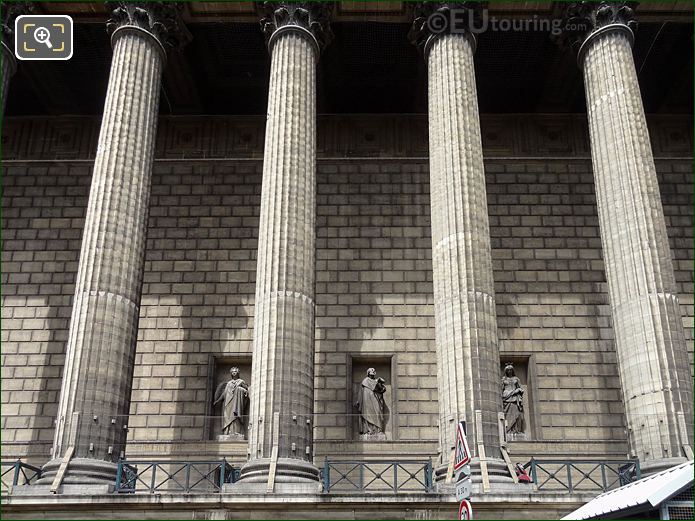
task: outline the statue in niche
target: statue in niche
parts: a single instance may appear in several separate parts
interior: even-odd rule
[[[515,374],[514,368],[512,363],[506,363],[504,370],[504,375],[502,379],[502,389],[501,393],[506,426],[506,433],[509,435],[523,434],[525,430],[523,410],[523,397],[524,391],[521,387],[520,380]]]
[[[389,415],[389,411],[384,399],[384,394],[386,390],[385,379],[376,376],[376,370],[373,368],[369,368],[366,376],[362,381],[355,406],[360,415],[359,424],[360,439],[367,440],[386,440],[385,431]]]
[[[230,368],[230,381],[220,383],[215,392],[213,406],[221,402],[223,403],[223,419],[222,436],[218,436],[218,440],[222,441],[237,438],[244,439],[245,429],[244,420],[247,412],[249,399],[248,386],[244,380],[239,377],[240,373],[238,366]]]

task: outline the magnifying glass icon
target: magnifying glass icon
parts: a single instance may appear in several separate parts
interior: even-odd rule
[[[34,37],[37,42],[44,44],[50,49],[53,47],[50,41],[50,31],[42,26],[40,26],[35,29],[34,33]]]

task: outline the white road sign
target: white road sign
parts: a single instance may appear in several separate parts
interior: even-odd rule
[[[471,479],[465,479],[456,483],[456,499],[460,501],[470,499],[472,488]]]
[[[456,449],[454,463],[454,470],[457,470],[471,461],[470,451],[469,449],[465,432],[465,421],[460,421],[457,427],[456,433]]]
[[[469,501],[465,499],[460,503],[459,514],[459,520],[463,521],[464,520],[468,520],[472,519],[472,507]]]

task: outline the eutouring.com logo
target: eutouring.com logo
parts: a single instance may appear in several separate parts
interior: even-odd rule
[[[515,19],[490,16],[488,9],[483,9],[478,13],[471,9],[452,9],[444,11],[437,11],[428,16],[426,24],[430,32],[434,34],[446,33],[455,34],[462,34],[468,32],[477,34],[489,31],[510,32],[548,32],[554,35],[558,35],[565,31],[577,31],[585,28],[580,24],[568,23],[560,19],[542,18],[535,14],[532,18],[523,18]]]

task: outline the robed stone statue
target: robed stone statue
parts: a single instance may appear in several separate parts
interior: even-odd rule
[[[239,377],[240,372],[238,367],[232,367],[230,370],[230,381],[220,383],[215,392],[214,401],[213,405],[223,402],[223,420],[222,435],[228,435],[232,437],[244,437],[245,432],[244,423],[249,401],[248,394],[248,386],[244,380]]]
[[[360,419],[359,424],[361,437],[369,439],[385,439],[385,433],[386,425],[388,421],[389,411],[384,400],[384,394],[386,390],[385,381],[383,378],[377,378],[375,368],[368,368],[367,375],[362,381],[355,406],[360,415]]]
[[[523,409],[523,397],[524,391],[521,386],[519,378],[515,375],[513,364],[507,363],[504,369],[504,375],[502,379],[502,393],[503,408],[506,422],[506,433],[512,435],[525,433]]]

